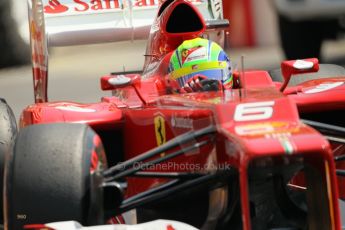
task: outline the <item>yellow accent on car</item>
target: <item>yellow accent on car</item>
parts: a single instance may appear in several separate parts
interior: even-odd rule
[[[206,62],[189,66],[183,67],[174,71],[170,73],[173,80],[175,80],[184,76],[195,73],[200,72],[206,70],[224,69],[228,66],[227,65],[226,61],[214,61],[210,62]]]
[[[165,120],[163,116],[161,115],[157,115],[154,119],[154,125],[156,138],[157,144],[157,146],[159,146],[165,143],[166,143],[166,135]]]

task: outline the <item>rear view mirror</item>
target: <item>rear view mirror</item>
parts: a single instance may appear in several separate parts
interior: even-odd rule
[[[299,74],[317,72],[319,69],[319,62],[317,58],[311,58],[309,59],[297,60],[283,61],[281,64],[281,68],[282,74],[284,78],[284,81],[280,89],[282,93],[288,84],[292,75]]]
[[[104,90],[114,90],[128,86],[132,85],[135,82],[139,80],[140,80],[140,75],[136,74],[120,74],[118,75],[114,74],[110,74],[112,75],[108,75],[101,77],[101,89]]]

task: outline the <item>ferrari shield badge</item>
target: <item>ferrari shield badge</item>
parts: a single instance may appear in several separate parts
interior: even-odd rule
[[[155,134],[156,136],[157,146],[159,146],[165,143],[166,141],[166,136],[165,121],[164,117],[161,115],[156,115],[154,119]]]

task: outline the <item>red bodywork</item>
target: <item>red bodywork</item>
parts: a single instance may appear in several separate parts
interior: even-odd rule
[[[327,188],[326,195],[330,229],[340,229],[340,215],[338,205],[338,191],[332,149],[327,140],[319,133],[310,127],[300,122],[299,112],[309,112],[336,109],[345,109],[345,85],[340,83],[337,87],[317,93],[304,93],[324,83],[344,82],[344,78],[321,79],[306,82],[294,88],[285,88],[290,92],[288,96],[280,92],[280,84],[272,81],[267,71],[246,71],[241,78],[245,83],[244,88],[215,92],[195,93],[180,95],[167,95],[164,80],[166,72],[161,70],[167,67],[169,53],[175,49],[183,40],[200,36],[205,30],[205,23],[193,5],[183,0],[178,0],[167,6],[163,5],[153,27],[148,44],[147,53],[144,69],[146,73],[143,78],[138,75],[127,75],[132,80],[129,84],[119,87],[112,86],[108,81],[113,75],[106,76],[101,79],[102,90],[113,90],[113,96],[102,98],[101,102],[86,104],[67,102],[55,102],[37,103],[26,108],[22,113],[21,122],[22,127],[34,124],[61,122],[87,123],[99,133],[106,130],[121,134],[123,153],[115,152],[107,152],[107,154],[123,154],[124,159],[129,159],[150,149],[154,148],[179,135],[188,131],[203,128],[213,124],[217,126],[218,133],[215,144],[210,144],[196,152],[181,156],[171,161],[174,165],[191,164],[204,166],[212,163],[218,165],[232,165],[239,173],[243,229],[251,229],[249,201],[248,168],[259,159],[285,159],[302,157],[306,161],[310,161],[324,179]],[[181,6],[191,8],[202,23],[201,27],[192,32],[170,33],[166,28],[174,11]],[[127,196],[131,196],[165,182],[161,179],[144,179],[130,179]],[[188,171],[188,168],[175,167],[159,170],[164,171]],[[199,171],[208,171],[208,167],[199,167]],[[156,71],[150,71],[157,65]],[[235,78],[241,74],[235,73]],[[343,154],[344,146],[342,151],[337,154]],[[38,71],[34,66],[34,72]]]

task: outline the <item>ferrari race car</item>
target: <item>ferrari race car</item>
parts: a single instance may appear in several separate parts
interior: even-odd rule
[[[111,97],[102,97],[100,102],[84,104],[64,101],[48,102],[47,96],[48,68],[48,45],[84,43],[99,40],[104,41],[116,35],[116,39],[135,38],[138,31],[144,27],[132,24],[130,29],[124,29],[117,34],[104,20],[101,28],[81,26],[79,31],[75,31],[76,25],[89,16],[96,17],[96,12],[80,12],[76,9],[97,9],[119,3],[115,1],[105,1],[97,5],[95,1],[69,1],[64,2],[32,0],[29,4],[34,83],[35,103],[24,109],[20,119],[20,133],[8,135],[8,147],[0,153],[5,154],[4,191],[4,226],[8,229],[84,229],[81,225],[100,225],[96,229],[330,229],[342,229],[341,212],[345,200],[344,179],[344,148],[345,69],[339,66],[319,64],[317,59],[284,61],[279,69],[271,71],[257,70],[234,71],[234,88],[225,90],[179,94],[170,94],[164,79],[169,55],[185,40],[202,36],[213,31],[216,39],[220,30],[229,24],[219,17],[205,22],[205,17],[198,9],[212,9],[207,6],[216,2],[176,0],[167,0],[162,3],[150,30],[143,73],[113,73],[100,78],[101,90],[113,92]],[[54,17],[48,15],[51,9],[61,9],[62,15]],[[101,20],[109,19],[107,9],[101,9]],[[68,16],[71,26],[58,26]],[[6,124],[14,118],[8,113],[9,118],[1,120],[0,124]],[[133,15],[137,12],[130,4],[128,13]],[[115,14],[124,9],[108,9]],[[139,223],[131,226],[121,224]],[[8,111],[8,105],[2,103]],[[77,222],[59,222],[70,220]]]

